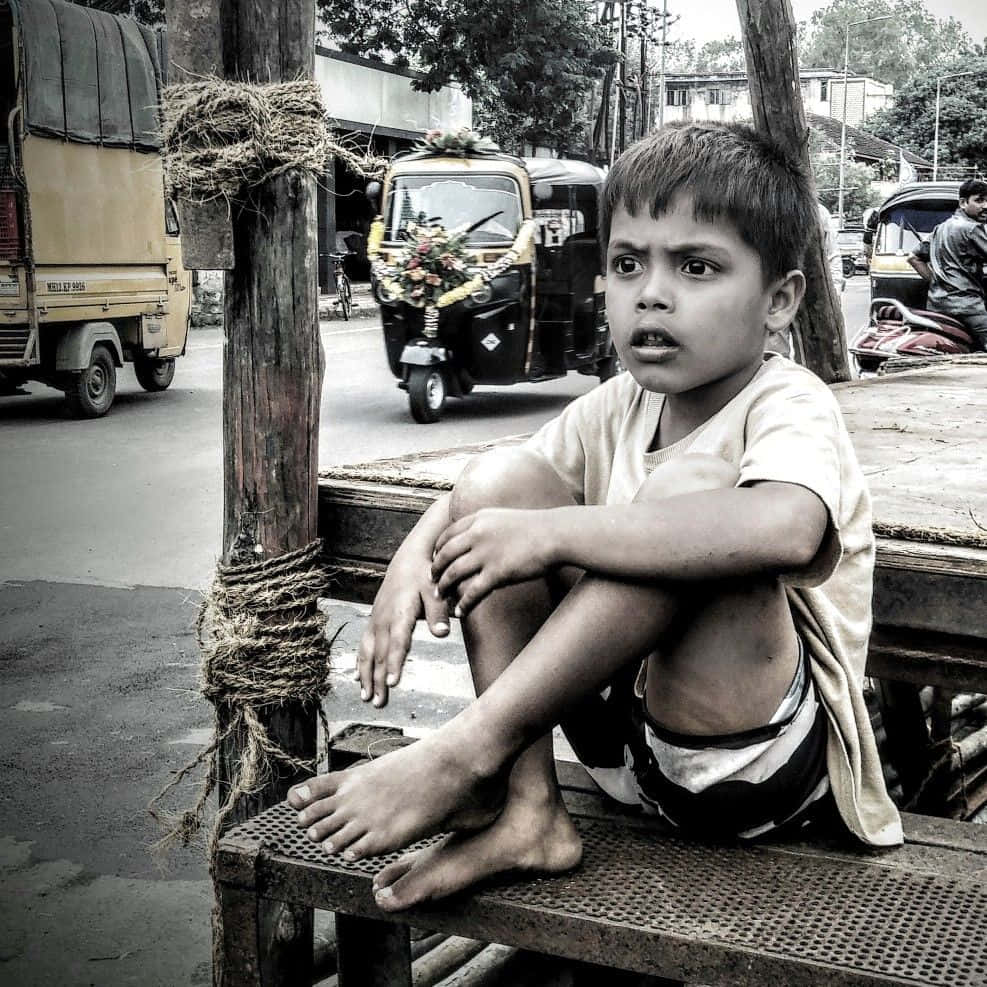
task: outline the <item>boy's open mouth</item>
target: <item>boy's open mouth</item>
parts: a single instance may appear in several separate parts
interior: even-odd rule
[[[678,347],[676,340],[668,333],[662,329],[640,329],[635,331],[632,337],[631,345],[637,358],[646,362],[659,362],[672,356]]]

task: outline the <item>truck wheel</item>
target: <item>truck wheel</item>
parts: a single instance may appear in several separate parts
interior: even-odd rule
[[[175,374],[175,358],[166,358],[164,359],[142,359],[135,361],[134,368],[137,379],[142,388],[150,392],[157,392],[166,390],[172,382]]]
[[[408,387],[410,410],[415,421],[421,424],[434,423],[439,421],[446,397],[446,385],[442,370],[433,366],[425,367],[415,366],[410,368]]]
[[[848,278],[852,277],[855,272],[855,265],[852,258],[844,257],[842,260],[843,275]]]
[[[80,418],[96,418],[106,414],[114,401],[116,385],[116,370],[111,352],[105,345],[97,344],[93,348],[89,366],[81,372],[71,374],[65,390],[67,402],[73,415]]]

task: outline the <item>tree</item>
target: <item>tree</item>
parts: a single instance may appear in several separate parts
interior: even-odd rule
[[[932,74],[917,77],[906,83],[898,90],[894,104],[868,119],[868,129],[876,135],[932,160],[934,152],[936,86],[938,76],[971,71],[973,75],[948,78],[941,81],[939,142],[938,157],[940,172],[945,164],[950,175],[958,171],[987,173],[987,107],[984,100],[984,89],[987,84],[987,54],[981,47],[979,55],[968,56],[943,65]]]
[[[698,73],[746,73],[745,55],[742,41],[736,37],[730,36],[720,40],[707,42],[699,50],[696,56],[694,66],[691,70]]]
[[[839,196],[839,150],[826,145],[818,132],[810,129],[809,152],[818,198],[834,215],[837,211]],[[878,204],[882,197],[880,191],[874,189],[872,183],[877,176],[869,166],[854,160],[853,146],[851,141],[847,147],[847,152],[844,164],[844,212],[846,217],[859,218],[867,207]]]
[[[959,52],[972,52],[972,41],[956,18],[941,20],[930,13],[923,0],[835,0],[828,6],[815,12],[803,28],[804,36],[800,44],[800,63],[805,67],[842,68],[844,60],[845,28],[846,23],[891,14],[891,19],[854,25],[850,36],[849,63],[851,71],[860,71],[877,80],[897,87],[950,61]]]
[[[141,23],[151,26],[163,25],[165,19],[164,0],[73,0],[79,5],[102,10],[113,14],[131,16]]]
[[[585,0],[334,0],[317,0],[318,12],[344,51],[375,59],[394,53],[396,65],[414,64],[424,75],[411,84],[421,91],[434,91],[455,80],[475,102],[479,126],[504,141],[506,149],[519,150],[522,142],[545,144],[561,151],[584,144],[586,122],[583,110],[593,82],[615,58],[604,29],[595,22],[595,4]]]

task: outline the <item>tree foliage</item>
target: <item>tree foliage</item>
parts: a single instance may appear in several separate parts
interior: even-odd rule
[[[584,141],[586,99],[594,81],[615,58],[605,31],[595,22],[595,5],[587,0],[317,0],[318,12],[344,51],[372,58],[395,54],[395,64],[414,67],[423,73],[412,85],[423,91],[434,91],[455,80],[474,101],[478,126],[509,149],[518,149],[521,141],[543,144],[563,150]]]
[[[102,10],[113,14],[131,16],[141,23],[151,26],[163,25],[165,18],[164,0],[73,0],[79,5]]]
[[[964,57],[945,64],[931,74],[919,76],[901,86],[897,91],[894,105],[868,119],[868,129],[876,135],[932,160],[934,151],[937,78],[954,73],[973,72],[971,76],[956,76],[942,80],[940,86],[939,165],[949,170],[987,173],[987,103],[983,97],[987,85],[987,53],[980,47],[980,54]]]
[[[879,81],[893,84],[896,88],[951,61],[958,53],[972,51],[972,41],[956,18],[939,19],[930,12],[923,0],[835,0],[830,5],[815,12],[807,23],[801,24],[800,63],[806,67],[842,69],[847,23],[891,14],[889,19],[856,24],[850,28],[849,64],[851,71],[862,72]]]
[[[848,144],[844,163],[843,204],[845,217],[855,219],[861,217],[864,209],[879,203],[882,197],[881,192],[872,185],[877,176],[870,166],[854,161],[854,148],[851,140]],[[839,200],[839,152],[826,145],[817,131],[810,131],[809,151],[818,199],[836,216]]]

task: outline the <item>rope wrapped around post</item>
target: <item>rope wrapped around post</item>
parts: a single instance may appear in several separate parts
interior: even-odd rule
[[[260,791],[276,767],[315,772],[316,764],[299,760],[270,740],[261,718],[260,710],[294,701],[314,708],[326,728],[321,702],[328,692],[332,640],[326,638],[324,617],[316,610],[316,601],[328,591],[329,573],[321,561],[321,539],[299,550],[261,561],[239,564],[219,564],[212,588],[201,604],[197,626],[201,657],[201,691],[217,711],[212,741],[151,801],[149,812],[169,829],[156,848],[165,849],[177,842],[188,845],[201,830],[206,804],[218,782],[218,752],[224,740],[242,728],[246,738],[243,756],[215,818],[210,841],[210,858],[226,821],[241,798]],[[203,762],[209,762],[194,806],[175,816],[158,808],[163,798]]]
[[[333,155],[355,172],[372,178],[382,175],[387,161],[367,153],[359,153],[332,135],[317,82],[307,78],[283,83],[257,84],[205,77],[199,81],[168,86],[163,90],[163,149],[166,191],[173,198],[203,203],[216,199],[235,200],[244,198],[253,188],[290,169],[301,169],[320,179]]]

